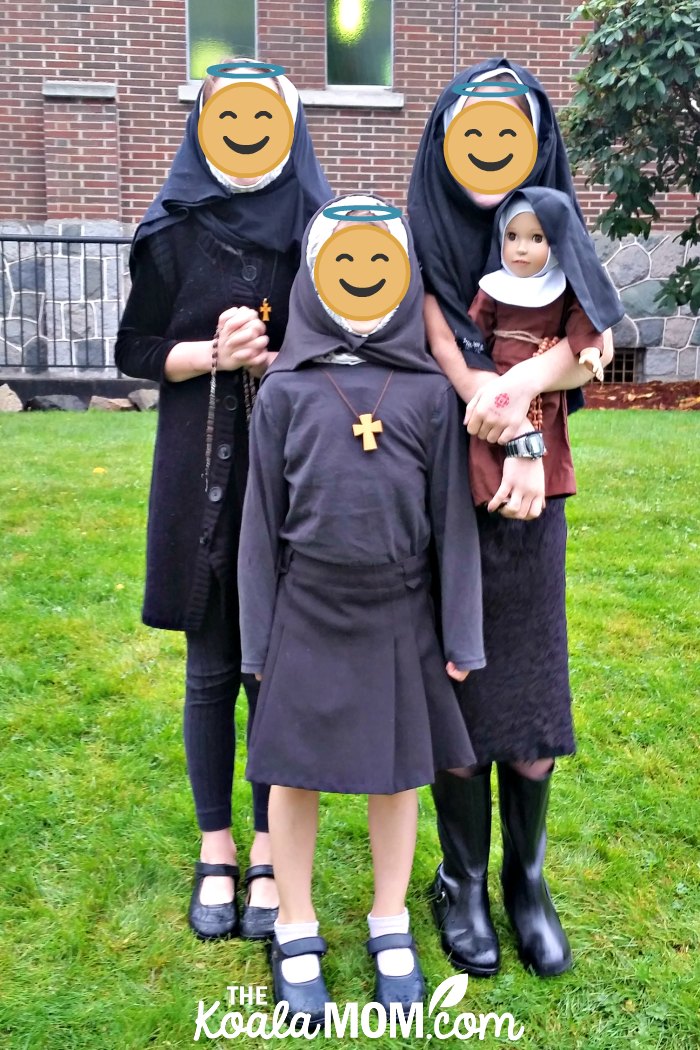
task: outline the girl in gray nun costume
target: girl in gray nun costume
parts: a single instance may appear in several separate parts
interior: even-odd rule
[[[425,989],[404,903],[416,841],[417,787],[433,782],[436,770],[468,765],[476,760],[450,679],[463,681],[470,669],[483,667],[480,567],[475,515],[468,487],[466,455],[455,393],[425,349],[420,275],[407,223],[395,216],[384,225],[410,261],[409,287],[396,309],[367,323],[350,322],[329,308],[317,291],[314,266],[319,251],[340,224],[319,211],[307,231],[290,302],[290,318],[282,350],[262,382],[251,423],[251,456],[239,555],[239,586],[244,670],[262,676],[260,699],[249,747],[248,778],[271,783],[270,834],[281,905],[271,952],[276,1000],[319,1021],[329,998],[317,958],[325,953],[310,893],[320,791],[368,795],[368,821],[374,868],[374,894],[367,947],[376,964],[376,1002],[409,1004],[423,1000]],[[442,592],[443,646],[438,641],[430,595],[429,546],[435,544]],[[339,199],[351,226],[360,215],[387,214],[387,205],[373,196],[355,195]],[[357,419],[370,413],[381,426],[375,450],[365,450]]]

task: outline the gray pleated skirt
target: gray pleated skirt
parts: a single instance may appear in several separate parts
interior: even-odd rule
[[[565,593],[565,560],[567,531],[564,498],[551,498],[539,518],[529,522],[506,519],[481,508],[477,510],[482,566],[486,667],[472,672],[459,689],[464,718],[480,765],[492,761],[526,761],[571,754],[575,751],[569,678]]]
[[[346,566],[329,564],[289,551],[280,575],[271,639],[249,745],[246,775],[252,781],[314,790],[358,794],[390,794],[433,782],[436,771],[474,764],[475,757],[456,695],[448,675],[435,630],[427,555],[413,557],[404,562],[379,566]]]

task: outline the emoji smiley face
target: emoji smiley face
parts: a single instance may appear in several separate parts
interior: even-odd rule
[[[204,106],[199,117],[198,130],[199,142],[206,157],[215,167],[231,176],[239,178],[257,178],[272,170],[285,159],[291,149],[294,132],[294,123],[292,115],[284,100],[274,89],[262,84],[247,81],[228,85],[215,91]]]
[[[319,296],[329,309],[350,321],[368,321],[381,318],[392,311],[403,299],[410,283],[410,262],[404,249],[397,239],[385,229],[369,224],[352,223],[336,230],[320,249],[314,267],[314,280]]]
[[[444,154],[448,169],[457,182],[472,192],[493,195],[502,194],[521,185],[533,168],[537,157],[537,137],[531,123],[517,106],[503,101],[479,101],[465,106],[452,120],[445,135]]]

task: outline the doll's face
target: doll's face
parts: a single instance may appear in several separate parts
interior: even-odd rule
[[[354,329],[359,332],[372,330],[380,319],[397,307],[406,293],[410,280],[410,262],[400,242],[384,226],[368,222],[349,221],[339,223],[333,233],[320,249],[314,267],[314,282],[320,298],[332,311],[349,321]]]
[[[509,105],[506,100],[471,101],[450,122],[444,141],[444,153],[447,166],[456,181],[472,192],[494,195],[514,189],[524,181],[534,166],[537,156],[537,139],[532,124],[517,106]]]
[[[530,212],[523,212],[512,219],[507,226],[504,236],[502,252],[503,261],[514,275],[521,277],[529,277],[535,275],[545,266],[549,253],[549,245],[541,226],[535,215]]]
[[[294,119],[284,100],[269,81],[245,81],[232,83],[223,79],[216,85],[213,93],[202,109],[198,124],[199,141],[205,156],[219,170],[245,184],[256,180],[272,170],[285,159],[291,149],[294,132]]]

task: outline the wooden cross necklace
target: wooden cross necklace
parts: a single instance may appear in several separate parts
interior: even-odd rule
[[[375,435],[383,432],[383,425],[381,419],[374,419],[395,371],[390,371],[375,407],[371,413],[359,414],[328,371],[323,370],[323,374],[327,377],[353,415],[359,421],[351,426],[355,437],[361,437],[363,442],[363,451],[367,452],[375,450],[379,447]]]
[[[255,264],[247,260],[242,249],[238,249],[232,246],[225,246],[226,250],[230,251],[240,259],[241,265],[241,275],[244,281],[251,283],[255,281],[258,275],[258,269]],[[264,296],[260,306],[257,308],[259,316],[264,323],[268,323],[272,312],[272,307],[268,296]],[[270,281],[270,294],[271,296],[275,280],[279,252],[275,252],[271,278]]]

